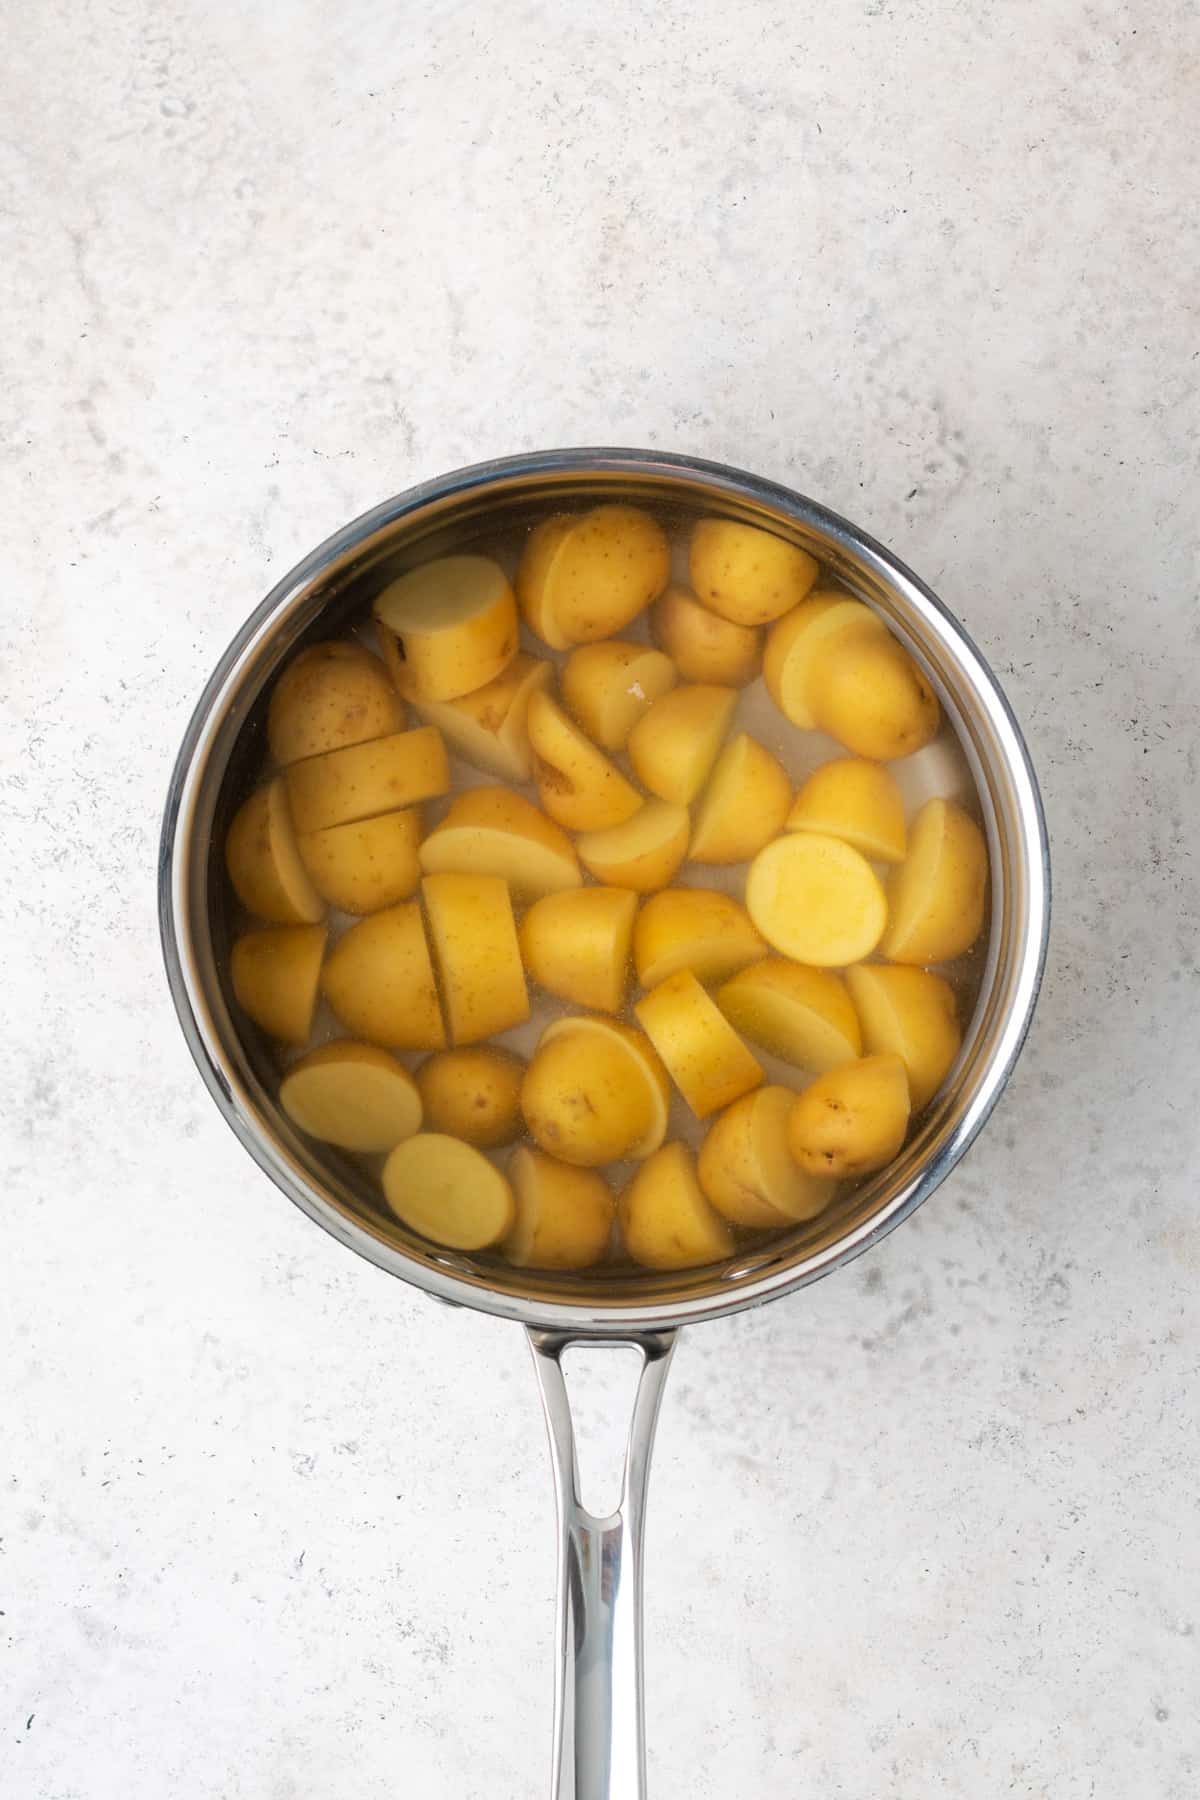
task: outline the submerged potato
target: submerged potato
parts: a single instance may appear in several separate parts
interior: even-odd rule
[[[550,1269],[576,1269],[590,1266],[601,1260],[608,1249],[615,1209],[614,1197],[603,1178],[590,1169],[572,1166],[533,1148],[521,1146],[513,1153],[507,1172],[516,1200],[516,1220],[503,1245],[503,1255],[516,1266]]]
[[[713,1206],[732,1223],[760,1229],[781,1229],[791,1222],[811,1218],[823,1210],[833,1195],[835,1182],[800,1169],[788,1148],[788,1123],[796,1095],[789,1087],[764,1086],[733,1103],[710,1125],[696,1164],[699,1183]]]
[[[607,504],[575,516],[555,516],[534,529],[525,547],[517,577],[517,591],[525,623],[553,649],[597,641],[620,631],[665,587],[670,575],[670,551],[664,532],[650,514],[625,505]]]
[[[408,807],[449,790],[449,768],[440,732],[427,726],[315,756],[290,766],[286,773],[288,799],[296,832],[302,835]]]
[[[544,1045],[567,1034],[591,1041],[601,1048],[616,1045],[625,1051],[637,1069],[644,1087],[648,1112],[648,1123],[645,1130],[630,1148],[628,1155],[634,1159],[644,1158],[660,1146],[666,1134],[670,1101],[670,1084],[666,1069],[644,1033],[608,1017],[577,1014],[555,1020],[546,1026],[540,1042]]]
[[[421,1128],[422,1099],[410,1074],[392,1055],[376,1046],[343,1039],[311,1050],[287,1070],[278,1093],[283,1109],[301,1130],[323,1141],[360,1153],[385,1153]]]
[[[736,690],[715,685],[695,684],[676,687],[657,700],[635,725],[628,739],[628,754],[635,773],[647,788],[661,799],[683,807],[689,805],[704,784],[718,756],[736,704]]]
[[[314,645],[300,652],[284,669],[274,688],[268,710],[268,741],[272,757],[281,767],[308,757],[401,731],[404,723],[404,707],[385,667],[359,645],[337,641]]]
[[[763,658],[763,679],[772,698],[791,723],[805,730],[818,727],[814,708],[819,660],[826,649],[851,628],[873,629],[886,638],[886,626],[865,604],[837,591],[822,591],[812,593],[802,604],[778,620],[767,633]]]
[[[503,878],[517,898],[530,899],[580,886],[582,878],[575,851],[566,833],[523,797],[502,787],[482,786],[457,794],[441,823],[425,838],[418,856],[425,873],[489,874]]]
[[[704,1118],[757,1085],[764,1079],[761,1067],[690,970],[684,969],[663,981],[634,1006],[634,1012],[680,1093],[698,1118]]]
[[[421,1132],[404,1140],[390,1153],[381,1178],[388,1207],[404,1224],[432,1241],[451,1248],[470,1251],[488,1248],[508,1236],[516,1216],[515,1200],[508,1180],[480,1151],[454,1137],[434,1132]]]
[[[725,865],[744,861],[757,854],[782,828],[791,800],[791,783],[781,764],[753,737],[743,732],[732,739],[721,752],[697,807],[689,849],[689,860]]]
[[[324,913],[321,896],[309,878],[296,843],[283,777],[279,776],[251,795],[239,808],[229,828],[225,846],[226,866],[236,894],[248,911],[271,923],[316,923]]]
[[[881,761],[907,757],[934,740],[940,724],[940,705],[927,677],[900,643],[874,623],[843,631],[815,658],[810,708],[818,726],[857,755]]]
[[[440,730],[450,750],[477,768],[511,782],[525,783],[532,774],[533,760],[527,732],[527,713],[531,693],[551,687],[555,673],[553,663],[519,652],[498,676],[474,691],[445,702],[413,696],[413,710],[429,724]]]
[[[474,554],[438,558],[401,576],[378,595],[373,608],[382,646],[398,690],[405,695],[432,702],[450,701],[478,689],[498,677],[518,653],[519,629],[516,600],[503,569],[492,559]]]
[[[544,897],[532,906],[518,929],[521,951],[529,976],[548,992],[587,1008],[616,1014],[622,1007],[629,979],[630,948],[637,902],[637,894],[626,888],[590,886]]]
[[[648,990],[683,969],[690,970],[702,984],[721,981],[768,954],[768,946],[742,906],[729,895],[710,889],[682,887],[666,889],[647,900],[638,915],[634,932],[634,953],[638,982]]]
[[[923,969],[899,965],[865,964],[847,971],[846,981],[859,1017],[866,1049],[872,1053],[898,1054],[906,1066],[913,1109],[920,1110],[933,1097],[957,1057],[962,1037],[954,991],[943,978]]]
[[[675,1141],[662,1147],[641,1166],[621,1196],[617,1208],[625,1248],[633,1261],[654,1270],[671,1270],[717,1262],[732,1254],[735,1242],[727,1226],[708,1201],[698,1181],[692,1157],[684,1145]]]
[[[890,770],[865,758],[836,758],[816,769],[802,786],[786,819],[787,829],[812,831],[844,840],[870,860],[894,863],[904,861],[907,837],[904,802],[899,785]]]
[[[454,1044],[475,1044],[529,1018],[529,1003],[510,895],[506,882],[498,876],[446,872],[424,876],[422,888],[431,942],[440,977],[447,1021]]]
[[[304,924],[271,927],[247,932],[235,941],[231,955],[231,978],[236,1000],[252,1020],[271,1036],[290,1045],[304,1045],[310,1034],[327,934],[324,925]]]
[[[862,1047],[859,1019],[845,985],[829,969],[809,967],[783,957],[769,957],[746,968],[722,986],[716,996],[718,1005],[734,1027],[753,1043],[797,1067],[818,1074],[859,1057]]]
[[[572,652],[562,672],[562,689],[565,706],[588,734],[607,751],[623,750],[633,727],[655,700],[676,684],[676,670],[668,657],[658,650],[619,640],[608,640],[584,645]]]
[[[530,1133],[542,1149],[576,1166],[598,1166],[648,1152],[642,1148],[654,1131],[658,1110],[665,1116],[665,1106],[660,1106],[644,1061],[623,1042],[619,1026],[609,1034],[579,1028],[581,1021],[571,1018],[547,1030],[529,1066],[522,1088],[521,1105]]]
[[[741,626],[757,626],[773,621],[805,599],[818,574],[818,563],[809,553],[764,530],[724,519],[703,519],[693,529],[689,555],[689,574],[698,599],[723,617]]]
[[[891,875],[888,892],[889,924],[880,949],[893,962],[926,964],[946,961],[968,950],[980,934],[984,916],[988,866],[986,846],[981,829],[962,808],[944,799],[927,801],[912,824],[906,860]]]
[[[521,1131],[520,1091],[526,1067],[519,1057],[498,1047],[464,1047],[434,1052],[416,1071],[416,1084],[423,1104],[426,1129],[458,1137],[479,1148],[495,1148],[512,1142]]]
[[[332,905],[351,914],[364,915],[409,897],[416,889],[420,874],[418,852],[421,830],[420,808],[411,808],[309,833],[299,840],[298,850],[315,888]]]
[[[420,908],[416,902],[406,902],[375,912],[348,930],[333,947],[321,977],[322,991],[336,1017],[352,1035],[380,1045],[411,1049],[443,1048],[446,1040]]]
[[[684,682],[740,687],[753,680],[758,670],[760,655],[759,632],[754,627],[736,624],[704,606],[684,586],[670,586],[654,605],[651,628],[656,642],[671,659]]]
[[[638,810],[643,798],[612,762],[589,739],[548,694],[537,692],[530,699],[527,724],[534,757],[534,771],[541,805],[550,818],[567,829],[591,833],[621,824]]]
[[[840,967],[860,960],[876,949],[887,923],[887,900],[879,880],[861,854],[840,840],[800,831],[772,842],[753,860],[748,871],[745,892],[747,909],[753,922],[774,949],[795,960],[818,967]]]
[[[788,1145],[795,1160],[805,1172],[835,1178],[860,1176],[885,1166],[902,1148],[911,1112],[905,1064],[895,1054],[871,1055],[821,1075],[793,1101],[788,1120]]]
[[[577,840],[578,853],[585,867],[598,881],[644,893],[663,887],[675,875],[688,849],[690,822],[687,808],[656,799],[644,803],[630,819],[606,830],[582,833]]]

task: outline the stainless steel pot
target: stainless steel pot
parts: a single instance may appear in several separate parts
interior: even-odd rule
[[[778,1298],[845,1264],[907,1217],[944,1179],[983,1126],[1019,1054],[1038,992],[1048,929],[1049,871],[1044,819],[1029,756],[1002,690],[962,628],[931,591],[885,550],[843,519],[776,484],[696,459],[618,450],[570,450],[513,458],[455,472],[387,501],[329,538],[274,588],[224,652],[188,726],[171,781],[161,846],[160,919],[168,979],[185,1036],[207,1087],[242,1144],[284,1193],[338,1240],[436,1298],[522,1322],[529,1334],[551,1441],[559,1522],[559,1648],[554,1755],[556,1800],[639,1800],[645,1791],[641,1655],[641,1549],[649,1462],[658,1409],[678,1327]],[[328,634],[396,569],[479,534],[522,530],[550,510],[615,498],[720,514],[764,526],[812,550],[848,588],[874,607],[926,668],[962,741],[977,783],[992,859],[991,925],[980,992],[955,1070],[900,1159],[827,1214],[731,1263],[674,1274],[577,1278],[497,1269],[433,1247],[364,1203],[361,1174],[315,1153],[278,1107],[269,1068],[237,1035],[228,1000],[219,846],[232,801],[260,744],[264,696],[275,672],[302,639]],[[581,1504],[571,1416],[560,1362],[566,1347],[591,1339],[635,1346],[642,1358],[620,1505],[610,1517],[594,1517]]]

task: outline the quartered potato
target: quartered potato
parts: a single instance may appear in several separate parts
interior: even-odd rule
[[[268,710],[268,741],[272,757],[281,766],[309,757],[401,731],[404,723],[404,706],[384,665],[357,644],[336,641],[314,645],[300,653],[288,664],[275,685]]]
[[[373,913],[346,932],[331,951],[320,980],[325,998],[341,1024],[353,1035],[379,1045],[410,1049],[436,1049],[445,1046],[446,1039],[420,907],[416,902],[405,902]]]
[[[736,705],[737,690],[714,685],[695,684],[676,687],[655,702],[633,728],[626,747],[635,773],[648,789],[663,800],[687,807],[703,786],[717,758]]]
[[[313,1049],[287,1070],[278,1092],[281,1105],[293,1122],[309,1135],[351,1151],[384,1154],[422,1127],[422,1101],[416,1085],[402,1064],[382,1048],[350,1040],[341,1040]]]
[[[741,905],[728,894],[706,889],[683,887],[667,889],[644,902],[634,928],[634,955],[638,982],[645,989],[653,988],[681,970],[690,970],[702,984],[723,980],[768,954],[769,947]]]
[[[708,1201],[700,1185],[691,1154],[682,1143],[673,1142],[660,1148],[636,1173],[618,1201],[618,1215],[625,1247],[633,1261],[654,1270],[673,1270],[720,1261],[733,1253],[734,1240],[726,1224]]]
[[[468,789],[456,796],[441,823],[424,839],[419,852],[420,867],[427,873],[495,874],[507,882],[514,896],[526,900],[580,886],[582,877],[574,848],[564,831],[523,797],[504,787],[487,786]]]
[[[248,911],[267,921],[278,923],[316,923],[324,913],[323,901],[306,871],[296,844],[283,776],[279,776],[252,794],[239,808],[229,828],[225,846],[226,865],[236,894]]]
[[[475,1044],[529,1018],[529,1003],[510,896],[506,882],[498,876],[440,872],[423,877],[422,888],[431,942],[440,977],[447,1021],[454,1044]]]
[[[436,1243],[459,1250],[481,1250],[500,1242],[511,1231],[516,1215],[515,1199],[508,1180],[477,1148],[445,1134],[423,1131],[406,1139],[390,1153],[382,1174],[383,1193],[390,1209],[405,1225]]]
[[[803,784],[786,819],[787,829],[812,831],[844,840],[870,860],[894,864],[904,860],[907,840],[905,809],[900,787],[892,773],[878,763],[861,758],[837,758],[816,769]]]
[[[887,1165],[902,1147],[911,1113],[905,1064],[894,1054],[872,1055],[823,1074],[794,1099],[788,1119],[788,1144],[793,1158],[806,1173],[833,1178],[858,1177]]]
[[[411,808],[309,833],[298,841],[299,854],[316,891],[332,905],[347,913],[363,915],[405,899],[415,892],[421,874],[417,851],[421,833],[420,808]]]
[[[969,949],[982,930],[988,871],[987,850],[981,829],[960,806],[936,798],[925,805],[914,820],[909,837],[907,859],[892,873],[888,887],[889,924],[880,949],[893,962],[924,964],[947,961]]]
[[[643,893],[661,888],[673,878],[688,850],[690,820],[686,807],[652,799],[644,804],[629,820],[605,830],[581,833],[576,842],[583,865],[599,881]]]
[[[926,676],[902,645],[872,622],[838,633],[815,658],[810,704],[817,725],[857,755],[881,761],[907,757],[931,742],[939,730],[940,704]]]
[[[815,710],[818,665],[827,648],[853,627],[876,631],[883,639],[888,637],[886,626],[868,606],[837,591],[817,591],[772,626],[766,637],[763,659],[763,677],[772,699],[790,722],[803,729],[817,729]]]
[[[771,1085],[745,1095],[720,1114],[710,1126],[698,1156],[697,1173],[701,1187],[712,1205],[731,1223],[759,1229],[781,1229],[789,1223],[814,1217],[829,1203],[836,1183],[799,1168],[788,1147],[788,1123],[796,1096],[790,1088]]]
[[[274,1038],[287,1044],[304,1045],[310,1034],[327,934],[324,926],[316,924],[278,926],[247,932],[235,941],[231,955],[231,979],[237,1002],[253,1021]]]
[[[541,898],[525,915],[518,933],[527,974],[548,992],[587,1008],[616,1014],[622,1008],[629,980],[630,950],[637,900],[637,894],[626,888],[587,886]]]
[[[756,927],[773,947],[782,954],[817,967],[839,967],[858,961],[872,953],[883,935],[889,912],[884,890],[865,857],[842,841],[813,833],[799,832],[775,840],[755,857],[746,876],[746,907]]]
[[[741,626],[757,626],[773,621],[804,600],[818,575],[818,564],[810,554],[767,531],[723,519],[703,519],[694,528],[690,544],[689,571],[692,585],[700,601],[722,616]]]
[[[665,534],[649,513],[622,504],[601,505],[583,514],[550,518],[531,532],[518,572],[517,588],[522,614],[531,630],[556,650],[607,638],[620,631],[666,586],[670,572],[670,550]]]
[[[425,1129],[457,1137],[479,1148],[495,1148],[512,1142],[521,1132],[520,1091],[526,1067],[520,1058],[501,1048],[470,1046],[439,1051],[426,1059],[416,1072],[416,1084],[423,1102]]]
[[[860,1020],[865,1048],[872,1053],[899,1054],[907,1071],[913,1110],[920,1110],[934,1096],[958,1054],[962,1037],[954,991],[944,979],[921,968],[872,963],[847,970],[846,981]]]
[[[698,804],[688,854],[691,861],[733,865],[757,854],[781,830],[792,798],[791,782],[779,761],[749,734],[742,733],[733,738],[721,752]]]
[[[608,1248],[615,1211],[614,1197],[605,1180],[591,1169],[573,1166],[535,1149],[523,1146],[514,1151],[508,1166],[508,1177],[516,1199],[516,1220],[503,1245],[504,1257],[516,1266],[549,1269],[577,1269],[591,1266],[603,1258]]]
[[[761,1067],[691,971],[684,969],[663,981],[634,1006],[634,1012],[674,1082],[697,1118],[703,1118],[734,1100],[764,1080]]]
[[[472,692],[444,702],[413,696],[412,708],[422,719],[440,730],[450,750],[477,768],[517,784],[530,780],[533,762],[526,725],[530,694],[553,685],[554,664],[519,652],[497,677]]]
[[[736,974],[717,991],[716,1001],[733,1026],[753,1043],[797,1067],[816,1075],[860,1056],[862,1040],[856,1009],[842,981],[827,968],[813,968],[783,957],[767,957]]]
[[[441,735],[434,727],[423,727],[305,759],[289,766],[285,776],[294,829],[300,835],[410,807],[420,801],[446,792],[449,786],[449,768]]]
[[[594,1028],[605,1022],[569,1018],[548,1027],[531,1062],[522,1087],[521,1106],[531,1135],[545,1151],[576,1166],[595,1166],[649,1154],[661,1142],[666,1123],[666,1089],[649,1058],[636,1044],[637,1034],[617,1025]]]
[[[760,656],[760,636],[755,627],[737,624],[704,606],[684,586],[671,585],[654,605],[651,626],[656,643],[671,659],[682,681],[740,687],[753,680],[758,671]]]
[[[533,751],[535,778],[542,807],[553,820],[568,829],[587,832],[601,830],[623,823],[639,809],[643,797],[546,692],[535,692],[531,698],[527,718],[529,740]]]
[[[492,682],[517,655],[519,634],[516,600],[501,565],[484,556],[463,555],[440,558],[413,570],[391,583],[376,598],[373,609],[384,653],[398,690],[406,696],[432,702],[450,701]]]
[[[562,689],[565,706],[592,739],[608,751],[623,750],[633,727],[655,700],[674,686],[677,678],[673,663],[660,651],[614,639],[581,646],[570,654],[562,673]]]

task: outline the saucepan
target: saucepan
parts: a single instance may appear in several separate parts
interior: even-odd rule
[[[184,1035],[204,1081],[229,1125],[276,1186],[336,1239],[435,1299],[520,1322],[529,1335],[551,1442],[559,1533],[558,1644],[554,1754],[556,1800],[638,1800],[646,1793],[642,1685],[641,1561],[649,1464],[659,1405],[678,1329],[786,1296],[849,1262],[907,1218],[948,1175],[985,1123],[1019,1055],[1037,997],[1049,925],[1049,864],[1043,811],[1028,752],[1001,687],[962,627],[935,595],[895,557],[848,521],[780,485],[698,459],[629,450],[577,449],[514,457],[453,472],[390,499],[334,534],[287,575],[258,606],[221,657],[189,723],[172,777],[161,845],[160,915],[167,974]],[[401,554],[437,555],[487,531],[519,532],[554,510],[604,499],[717,515],[766,528],[814,553],[844,586],[876,610],[924,668],[953,724],[972,771],[990,851],[990,925],[977,994],[958,1060],[913,1137],[891,1165],[811,1221],[728,1262],[669,1274],[621,1271],[584,1277],[503,1268],[440,1249],[363,1204],[361,1172],[315,1150],[280,1110],[271,1066],[237,1028],[230,996],[220,843],[250,763],[261,751],[265,696],[280,665],[302,643],[340,630],[379,570]],[[588,1342],[632,1346],[641,1357],[619,1506],[601,1518],[583,1506],[562,1358],[571,1346]]]

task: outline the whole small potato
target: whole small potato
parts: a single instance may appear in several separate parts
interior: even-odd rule
[[[321,1140],[360,1153],[385,1153],[422,1127],[421,1098],[410,1074],[394,1057],[380,1048],[350,1040],[340,1040],[312,1050],[289,1068],[281,1083],[278,1097],[284,1110],[300,1129]]]
[[[739,733],[722,749],[698,804],[688,854],[691,861],[727,865],[745,861],[757,854],[781,830],[792,799],[791,783],[783,766],[759,741],[746,733]]]
[[[817,967],[844,967],[869,955],[879,943],[887,924],[888,910],[884,889],[865,858],[847,843],[813,833],[799,832],[774,840],[753,859],[746,877],[745,902],[752,921],[769,943],[783,955]]]
[[[587,886],[543,897],[532,906],[521,922],[518,939],[528,975],[547,991],[583,1007],[613,1013],[621,1010],[628,985],[631,941],[638,896],[626,888]]]
[[[304,924],[271,927],[247,932],[234,942],[231,957],[231,978],[236,1000],[253,1021],[274,1038],[287,1044],[304,1045],[310,1035],[327,935],[324,925]]]
[[[525,622],[553,648],[597,641],[617,633],[666,587],[670,572],[670,550],[665,534],[652,516],[638,508],[606,503],[572,519],[559,517],[546,521],[532,533],[518,571],[517,590]]]
[[[516,1217],[515,1199],[508,1180],[479,1150],[464,1142],[441,1133],[422,1131],[404,1140],[390,1153],[382,1175],[383,1194],[391,1211],[409,1227],[434,1242],[459,1250],[478,1250],[497,1244],[510,1233]]]
[[[865,758],[836,758],[816,769],[803,784],[785,821],[789,830],[807,830],[844,840],[870,860],[896,864],[904,860],[906,849],[906,827],[904,801],[897,780],[888,769]]]
[[[727,1225],[707,1200],[698,1180],[692,1156],[681,1142],[665,1144],[639,1168],[617,1203],[624,1245],[631,1259],[645,1267],[665,1271],[713,1263],[731,1255],[735,1244]]]
[[[816,660],[811,705],[818,726],[859,756],[885,761],[909,756],[931,742],[940,727],[940,706],[929,681],[908,652],[889,634],[871,625],[839,633]]]
[[[586,732],[607,751],[623,750],[633,727],[658,697],[674,686],[677,678],[673,663],[660,651],[618,639],[586,644],[573,651],[562,671],[562,688],[565,705]]]
[[[788,1119],[788,1145],[797,1164],[807,1173],[836,1179],[860,1176],[887,1165],[903,1146],[910,1115],[909,1089],[904,1063],[896,1054],[881,1054],[864,1057],[821,1075],[794,1100]]]
[[[509,1161],[508,1175],[516,1200],[516,1222],[503,1244],[503,1255],[516,1266],[551,1269],[577,1269],[591,1266],[602,1259],[608,1249],[615,1209],[614,1198],[605,1180],[593,1170],[571,1166],[530,1147],[520,1146]]]
[[[703,519],[695,526],[690,543],[689,570],[692,585],[700,601],[734,624],[751,627],[771,622],[805,599],[818,575],[818,563],[809,553],[764,530],[723,519]]]
[[[510,1052],[496,1047],[473,1046],[439,1051],[425,1060],[416,1072],[416,1084],[423,1105],[425,1129],[455,1137],[482,1149],[495,1148],[512,1142],[521,1132],[520,1091],[526,1068],[521,1060]]]
[[[846,980],[861,1022],[864,1045],[870,1053],[898,1053],[906,1066],[913,1109],[920,1110],[934,1096],[958,1054],[962,1039],[954,991],[944,979],[922,968],[874,963],[861,965],[847,971]]]
[[[772,1084],[740,1098],[718,1116],[708,1130],[697,1161],[698,1180],[710,1202],[731,1222],[754,1228],[781,1229],[790,1222],[811,1219],[827,1205],[834,1191],[834,1182],[799,1169],[788,1147],[788,1123],[796,1094],[789,1088]]]
[[[278,678],[269,703],[267,728],[270,753],[281,767],[308,757],[398,732],[404,725],[404,706],[383,664],[357,644],[337,641],[313,645],[293,658]]]
[[[689,805],[703,786],[717,758],[736,705],[737,695],[734,689],[711,685],[696,684],[676,687],[655,701],[633,728],[628,741],[628,754],[635,773],[647,788],[661,799],[683,807]]]
[[[321,976],[322,991],[336,1017],[352,1035],[387,1048],[438,1049],[447,1043],[419,904],[410,901],[384,908],[361,920],[341,937],[330,953]]]
[[[244,906],[259,917],[274,923],[316,923],[324,914],[322,899],[306,872],[293,830],[284,780],[281,775],[251,795],[239,808],[229,828],[225,844],[226,864],[234,889]]]
[[[530,699],[527,720],[529,738],[534,757],[535,778],[542,808],[557,824],[574,831],[595,831],[621,824],[640,808],[643,796],[547,693],[537,691]]]
[[[502,568],[489,557],[461,555],[436,559],[413,570],[393,582],[376,597],[373,609],[384,651],[398,689],[406,695],[432,702],[452,701],[493,681],[518,654],[519,624],[515,597]]]
[[[582,833],[577,840],[577,848],[583,864],[598,881],[643,893],[663,887],[672,879],[684,859],[689,844],[690,820],[686,807],[659,800],[646,801],[631,818],[609,829]]]
[[[674,663],[680,677],[684,682],[740,687],[755,679],[760,659],[760,637],[756,628],[733,623],[701,604],[684,586],[671,585],[654,605],[651,626],[655,641]]]
[[[880,950],[890,961],[923,965],[947,961],[972,947],[983,926],[988,870],[986,843],[979,827],[963,809],[944,799],[927,801],[912,824],[906,859],[889,878],[889,923]]]

